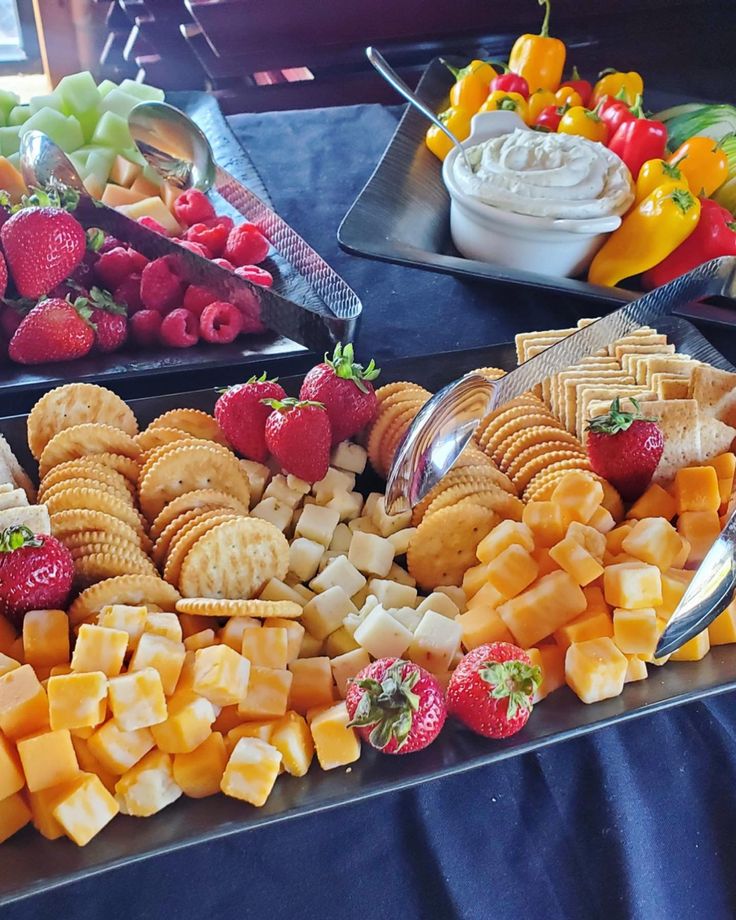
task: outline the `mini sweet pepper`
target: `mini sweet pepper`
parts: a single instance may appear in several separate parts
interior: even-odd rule
[[[605,144],[608,137],[608,126],[602,121],[597,112],[588,110],[581,105],[577,105],[570,108],[563,114],[558,127],[558,132],[576,135]]]
[[[603,96],[608,95],[622,99],[630,104],[634,103],[637,96],[643,95],[643,80],[640,74],[636,72],[622,72],[611,69],[599,73],[599,79],[593,88],[593,103],[596,104]]]
[[[539,34],[524,34],[518,37],[512,49],[509,60],[509,69],[527,80],[530,94],[539,89],[557,90],[561,81],[565,63],[566,53],[565,44],[560,40],[549,35],[549,24],[551,8],[551,0],[538,0],[538,4],[545,7],[544,20]]]
[[[471,115],[462,108],[450,107],[437,116],[460,141],[464,140],[470,135],[470,127]],[[425,136],[425,142],[430,151],[441,160],[444,160],[447,154],[453,146],[452,142],[436,125],[431,125]]]
[[[682,143],[669,159],[669,163],[677,165],[688,181],[692,191],[696,194],[707,197],[717,190],[727,179],[729,170],[728,159],[720,144],[711,138],[702,136],[694,136]]]
[[[687,190],[691,190],[688,183],[679,167],[659,158],[655,158],[646,161],[641,168],[636,183],[636,196],[635,200],[637,204],[650,194],[656,188],[664,184],[675,184],[680,185]]]
[[[608,145],[610,150],[621,158],[628,168],[635,182],[643,164],[650,159],[664,159],[667,139],[667,129],[663,122],[641,117],[639,117],[621,124],[612,136]]]
[[[525,122],[529,121],[528,105],[527,100],[519,94],[514,92],[506,92],[499,90],[492,91],[481,107],[479,112],[506,111],[511,111],[516,113]]]
[[[576,66],[574,65],[571,78],[561,83],[560,88],[570,87],[579,94],[583,106],[588,107],[592,100],[593,90],[593,86],[588,80],[582,79]]]

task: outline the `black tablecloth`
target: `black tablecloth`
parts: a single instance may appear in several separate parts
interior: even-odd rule
[[[337,920],[562,918],[646,920],[733,917],[736,912],[736,701],[731,693],[711,703],[692,704],[515,759],[399,793],[276,825],[118,870],[6,908],[3,918],[196,918]],[[398,110],[367,106],[304,112],[238,116],[232,120],[235,130],[252,155],[281,214],[338,269],[364,300],[365,312],[359,343],[361,356],[383,358],[506,341],[521,329],[563,326],[590,311],[581,302],[508,288],[497,288],[357,258],[341,253],[335,239],[337,225],[370,173],[397,122]]]

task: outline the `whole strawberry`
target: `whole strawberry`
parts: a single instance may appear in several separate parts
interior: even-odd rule
[[[329,467],[331,436],[330,420],[324,406],[319,402],[299,400],[287,397],[281,400],[269,399],[263,401],[272,409],[266,421],[265,434],[266,446],[285,471],[311,483],[319,481],[325,477]]]
[[[453,673],[447,689],[447,704],[449,714],[454,716],[475,732],[489,738],[500,739],[513,735],[525,725],[531,713],[533,695],[541,680],[541,670],[532,664],[526,652],[511,643],[496,642],[477,647],[464,656]]]
[[[74,570],[73,559],[68,549],[53,536],[35,534],[25,526],[9,527],[0,533],[0,612],[18,627],[22,625],[23,617],[27,611],[35,609],[65,609],[72,585]]]
[[[32,309],[19,324],[9,344],[9,356],[12,361],[23,364],[37,364],[55,361],[72,360],[86,355],[94,345],[94,332],[89,322],[92,311],[85,298],[81,298],[73,304],[63,299],[44,299]]]
[[[0,298],[4,297],[7,286],[8,278],[7,266],[4,257],[0,251]]]
[[[608,414],[591,419],[588,424],[587,452],[593,470],[612,484],[626,501],[633,501],[645,491],[658,465],[664,449],[664,437],[656,419],[642,417],[638,400],[631,398],[634,412],[623,411],[620,407],[620,401],[617,397],[612,403]]]
[[[76,219],[64,209],[53,207],[30,207],[17,211],[0,229],[0,237],[10,273],[21,297],[39,297],[46,294],[72,273],[84,258],[86,247],[85,231]]]
[[[395,658],[381,658],[366,666],[349,682],[346,698],[346,704],[351,720],[350,724],[356,728],[361,737],[377,749],[387,754],[407,754],[423,749],[435,740],[445,723],[447,711],[441,686],[435,677],[415,663]]]
[[[324,363],[317,365],[306,375],[300,390],[300,399],[319,401],[325,405],[332,427],[332,444],[336,444],[354,435],[370,423],[376,413],[377,401],[371,381],[375,380],[380,373],[372,359],[366,368],[354,361],[353,345],[338,344],[331,359],[326,354]]]
[[[277,382],[277,378],[268,380],[265,372],[259,377],[253,376],[243,384],[231,387],[223,391],[215,406],[214,413],[221,430],[232,447],[246,458],[264,463],[268,456],[268,449],[266,445],[266,421],[273,410],[264,400],[282,401],[286,396],[285,391]]]

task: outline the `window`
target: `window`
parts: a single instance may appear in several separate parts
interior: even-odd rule
[[[36,72],[41,70],[38,41],[32,7],[32,0],[0,0],[0,73]]]

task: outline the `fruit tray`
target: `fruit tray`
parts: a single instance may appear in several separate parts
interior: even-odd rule
[[[3,844],[0,880],[0,906],[87,877],[92,876],[133,861],[255,829],[264,825],[319,811],[506,759],[649,713],[736,689],[736,645],[715,646],[707,657],[698,662],[675,662],[660,670],[656,679],[629,683],[620,696],[587,707],[567,688],[561,688],[542,703],[524,728],[510,739],[495,743],[449,723],[438,740],[427,749],[404,757],[385,756],[365,745],[360,759],[350,767],[324,772],[314,767],[304,778],[282,777],[264,807],[259,810],[220,795],[198,800],[184,799],[147,821],[120,816],[89,846],[81,850],[68,841],[46,841],[28,827]],[[513,368],[517,359],[512,345],[502,345],[402,360],[383,367],[381,383],[410,379],[434,390],[479,365]],[[173,407],[190,407],[211,411],[218,395],[211,388],[134,400],[131,405],[142,424]],[[733,368],[688,321],[677,319],[661,323],[678,348],[724,369]],[[29,470],[34,469],[26,444],[26,415],[0,419],[0,429]],[[297,392],[301,378],[281,378],[287,392]],[[358,487],[368,490],[379,483],[372,481],[366,474]]]

